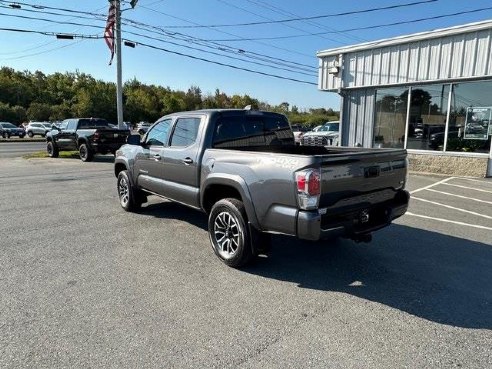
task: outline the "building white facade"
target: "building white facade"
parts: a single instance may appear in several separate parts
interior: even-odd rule
[[[319,90],[335,92],[341,94],[341,139],[343,145],[351,146],[361,144],[365,147],[404,147],[414,154],[477,158],[488,163],[487,175],[492,176],[492,155],[490,145],[492,133],[492,20],[388,39],[318,52],[319,64]]]

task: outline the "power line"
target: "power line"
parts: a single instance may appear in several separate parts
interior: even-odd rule
[[[81,14],[96,16],[105,17],[108,15],[106,14],[100,14],[92,12],[83,11],[71,9],[55,7],[53,7],[42,5],[32,4],[23,2],[15,1],[15,4],[20,5],[27,6],[31,7],[35,9],[43,9],[56,10],[68,12],[70,13]],[[3,3],[12,4],[12,1],[2,0],[0,0],[0,3]]]
[[[71,22],[61,21],[57,21],[52,19],[33,17],[12,14],[0,13],[0,16],[10,17],[17,18],[33,20],[47,22],[55,24],[66,25],[73,25],[83,27],[87,27],[101,29],[101,27],[99,26],[85,24],[81,23]]]
[[[159,14],[160,14],[188,23],[208,28],[215,31],[235,37],[239,39],[242,37],[231,33],[215,28],[204,26],[192,21],[188,20],[154,9],[144,6],[139,7]],[[253,40],[255,43],[272,48],[279,50],[286,51],[290,53],[300,55],[306,57],[312,58],[312,56],[307,54],[302,53],[296,50],[289,49],[278,46],[263,42]],[[207,41],[206,39],[202,41]],[[165,27],[168,28],[170,27]]]
[[[285,66],[288,68],[295,68],[297,72],[300,70],[308,72],[312,72],[316,69],[312,66],[294,62],[288,61],[267,55],[255,53],[216,43],[204,42],[200,39],[189,36],[185,36],[181,34],[173,34],[169,36],[169,32],[163,32],[159,29],[157,29],[157,33],[162,35],[190,43],[225,52],[236,54],[240,54],[245,57],[257,60],[265,61],[270,63],[274,62],[276,67],[280,65]],[[135,28],[149,32],[144,26],[144,28],[140,27],[141,22],[136,22],[134,26],[131,21],[130,24],[124,23]],[[153,29],[157,27],[149,26]]]
[[[123,22],[128,25],[128,22],[135,25],[150,28],[165,36],[181,39],[181,40],[198,44],[202,46],[211,47],[218,49],[225,49],[235,53],[241,53],[244,55],[252,54],[250,57],[257,57],[261,60],[266,60],[261,58],[271,59],[278,63],[288,66],[289,65],[293,65],[299,68],[308,68],[309,70],[313,70],[314,66],[288,60],[281,58],[254,52],[241,48],[233,47],[228,45],[215,42],[185,34],[177,32],[171,32],[163,28],[132,20],[133,19],[125,19]]]
[[[480,12],[488,10],[492,10],[492,7],[487,7],[483,8],[480,8],[467,11],[463,11],[435,16],[415,19],[411,20],[389,23],[346,29],[337,32],[349,32],[353,31],[375,29],[379,28],[395,26],[403,24],[408,24],[450,17],[462,15],[467,14]],[[285,39],[305,37],[307,35],[303,34],[301,35],[279,36],[252,38],[230,39],[213,39],[208,41],[223,42],[249,41],[262,40],[268,40]],[[332,31],[330,32],[320,32],[319,34],[337,33]]]
[[[127,30],[126,33],[136,36],[142,37],[153,40],[174,45],[180,47],[186,47],[186,48],[210,54],[244,62],[266,67],[278,69],[294,73],[310,76],[317,77],[317,74],[313,73],[308,73],[297,70],[290,68],[285,68],[278,65],[274,65],[256,62],[242,58],[232,56],[223,54],[208,50],[206,50],[188,45],[185,45],[170,41],[163,40],[159,38],[154,37],[133,32]]]
[[[21,54],[34,50],[39,49],[46,46],[51,45],[57,42],[56,40],[52,40],[54,41],[44,42],[36,46],[21,50],[13,52],[6,52],[0,53],[0,55],[4,55]],[[68,16],[67,20],[70,20],[78,18],[88,19],[92,21],[95,19],[93,18],[85,17],[80,15],[72,16],[74,15],[69,16],[61,13],[51,13],[64,17]],[[46,50],[39,53],[23,55],[23,56],[9,58],[8,60],[33,56],[59,49],[57,48],[54,49]],[[49,12],[43,12],[39,10],[31,10],[22,8],[20,9],[14,9],[17,11],[19,10],[31,12],[39,12],[49,14]],[[93,12],[97,12],[101,10],[106,8],[106,6],[99,8],[94,10]],[[8,8],[12,10],[11,8],[5,5],[0,5],[0,7],[4,8]],[[76,29],[70,32],[76,32],[80,30],[80,26]],[[47,26],[40,29],[41,31],[48,28],[51,26]],[[70,46],[76,43],[71,43]],[[2,60],[7,60],[6,58]]]
[[[49,11],[34,9],[28,9],[23,8],[19,9],[14,9],[16,11],[20,11],[39,14],[39,13],[49,15],[61,16],[66,17],[67,15],[62,13]],[[102,19],[94,18],[97,16],[95,15],[90,17],[82,16],[79,15],[75,17],[73,16],[68,19],[78,18],[81,19],[93,20],[97,20],[106,21],[102,15],[96,15]],[[4,5],[0,5],[0,8],[12,10],[9,6]]]
[[[315,69],[313,66],[286,60],[284,59],[263,54],[253,52],[228,46],[229,45],[215,43],[202,39],[177,32],[170,32],[164,29],[128,19],[127,21],[136,25],[156,29],[160,31],[163,35],[174,38],[179,38],[180,35],[184,41],[196,43],[202,46],[228,52],[241,53],[244,57],[268,62],[275,61],[278,67],[278,64],[282,64],[287,67],[294,65],[299,69],[299,66],[309,68],[310,71]],[[92,20],[105,21],[105,15],[93,12],[77,11],[71,9],[51,7],[28,4],[34,9],[15,9],[24,11],[58,16],[65,16],[65,14],[50,11],[46,11],[46,9],[63,11],[64,12],[79,13],[83,15],[78,15],[76,18]],[[77,25],[83,27],[92,27],[86,24],[63,22],[65,23],[44,18],[36,18],[36,20],[44,21],[59,24]],[[7,8],[11,11],[10,7],[4,5],[0,5],[0,8]],[[0,3],[6,3],[9,1],[0,0]],[[82,16],[85,14],[91,15],[91,17]],[[24,19],[33,19],[35,18],[24,17]],[[226,32],[222,32],[230,35],[234,35]],[[4,15],[13,17],[15,15]],[[19,3],[25,5],[27,3]],[[214,44],[214,46],[210,46],[210,44]]]
[[[272,21],[273,21],[273,19],[260,14],[258,14],[242,7],[232,4],[225,0],[215,0],[217,1],[225,4],[229,6],[240,10],[256,16],[260,18],[265,19]],[[280,24],[286,27],[306,33],[306,35],[313,35],[313,33],[298,27],[288,24]],[[325,37],[327,36],[319,35],[315,35],[318,37],[329,40],[330,41],[341,44],[339,41],[332,39]]]
[[[127,39],[123,40],[141,46],[188,58],[205,62],[238,70],[240,70],[255,74],[266,76],[289,81],[317,86],[317,83],[279,75],[246,68],[211,60],[163,48],[153,45]],[[5,31],[25,33],[31,33],[49,36],[55,36],[61,34],[56,32],[49,32],[32,30],[8,28],[0,28],[0,31]],[[98,39],[103,38],[103,36],[97,35],[86,35],[65,33],[64,35],[76,38]],[[70,45],[64,45],[65,48]]]
[[[263,72],[246,68],[236,66],[229,64],[219,62],[195,56],[174,51],[167,49],[162,48],[152,45],[143,43],[139,43],[131,40],[127,40],[125,41],[133,42],[141,46],[153,49],[162,51],[164,52],[181,56],[196,60],[199,60],[205,62],[222,66],[238,70],[246,71],[252,73],[272,77],[279,79],[317,86],[317,83],[297,79]]]
[[[203,25],[185,26],[168,26],[165,28],[211,28],[228,27],[251,26],[270,24],[275,24],[293,22],[298,21],[319,19],[343,16],[366,13],[395,9],[414,6],[424,4],[436,2],[439,0],[423,0],[404,4],[399,4],[381,7],[358,10],[345,12],[333,13],[329,14],[305,17],[299,17],[280,20],[257,22],[253,22],[230,24]]]
[[[170,41],[166,41],[158,38],[129,31],[125,31],[129,34],[163,42],[175,45],[176,46],[185,47],[199,51],[241,61],[257,65],[284,70],[293,73],[301,74],[311,76],[317,76],[313,73],[308,73],[298,70],[292,69],[292,66],[288,69],[277,65],[269,65],[264,63],[256,62],[242,58],[222,54],[215,52],[205,50],[187,45],[183,45],[175,42]],[[58,21],[50,19],[42,18],[37,18],[19,15],[15,15],[0,13],[0,16],[5,16],[18,18],[25,19],[29,19],[47,22],[57,24],[66,24],[83,26],[88,27],[94,27],[99,29],[100,27],[96,26],[83,24],[79,23]]]
[[[299,15],[281,8],[272,4],[270,4],[264,1],[252,0],[246,0],[250,3],[256,5],[285,16],[289,16],[300,17]],[[344,33],[320,23],[308,20],[304,20],[303,23],[313,26],[319,29],[323,29],[329,31],[333,31],[337,33],[337,34],[346,38],[360,42],[368,41],[366,39],[356,36]],[[323,37],[322,34],[318,36]]]
[[[101,39],[104,37],[101,35],[90,35],[82,34],[68,33],[60,32],[44,31],[32,30],[28,29],[10,28],[5,28],[1,27],[0,31],[12,32],[23,33],[37,34],[47,36],[54,36],[61,35],[70,36],[74,38],[89,39]]]
[[[0,60],[16,60],[34,56],[37,56],[42,54],[51,52],[65,48],[69,47],[81,42],[83,40],[79,40],[74,42],[60,46],[50,49],[42,51],[35,53],[19,56],[18,57],[2,58]]]

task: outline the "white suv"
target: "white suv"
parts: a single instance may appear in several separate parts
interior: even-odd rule
[[[43,137],[45,136],[47,132],[51,131],[51,124],[48,122],[29,122],[29,124],[25,127],[26,133],[29,137],[32,137],[36,135],[39,135]]]

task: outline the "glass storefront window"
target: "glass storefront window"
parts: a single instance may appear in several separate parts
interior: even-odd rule
[[[454,84],[451,96],[451,109],[448,138],[447,143],[447,151],[456,152],[466,152],[489,153],[492,133],[492,81],[480,81]]]
[[[447,84],[436,85],[418,86],[412,88],[411,95],[408,130],[407,149],[426,150],[435,150],[442,151],[444,146],[444,142],[450,84]]]
[[[378,89],[376,93],[376,108],[374,132],[373,147],[381,148],[386,147],[399,148],[403,148],[404,144],[408,93],[408,88],[388,88],[386,89]]]

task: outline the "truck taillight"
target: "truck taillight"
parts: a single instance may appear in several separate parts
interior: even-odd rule
[[[307,170],[301,171],[295,173],[295,175],[299,205],[301,209],[308,210],[316,209],[318,207],[321,190],[321,175],[319,169],[311,169]]]
[[[100,134],[99,132],[95,132],[92,139],[94,140],[92,141],[98,141],[100,138]]]

